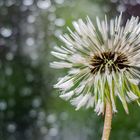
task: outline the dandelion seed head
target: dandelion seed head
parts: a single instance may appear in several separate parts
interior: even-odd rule
[[[97,16],[96,23],[96,27],[92,22],[88,16],[85,23],[82,19],[73,22],[74,30],[73,32],[68,26],[69,33],[60,36],[60,38],[64,44],[64,46],[55,46],[52,55],[60,61],[55,61],[50,64],[51,67],[58,69],[66,69],[67,71],[66,75],[62,78],[59,78],[57,83],[54,87],[59,89],[61,92],[60,97],[65,100],[69,100],[72,105],[76,106],[76,110],[78,110],[82,107],[88,108],[90,107],[94,108],[95,112],[99,115],[103,113],[106,105],[106,101],[108,100],[112,107],[114,113],[117,112],[117,107],[116,100],[120,100],[126,112],[128,113],[128,109],[127,104],[133,101],[135,101],[139,104],[140,91],[138,86],[140,81],[140,25],[138,17],[133,17],[127,21],[125,26],[121,26],[122,14],[114,19],[108,20],[106,15],[104,21],[101,21]]]

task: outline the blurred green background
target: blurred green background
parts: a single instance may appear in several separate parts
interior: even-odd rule
[[[94,109],[75,111],[73,107],[69,103],[64,101],[59,98],[59,91],[53,90],[53,84],[55,84],[57,79],[60,75],[64,75],[64,71],[56,70],[50,68],[49,63],[55,59],[50,54],[50,52],[54,46],[62,44],[57,37],[62,33],[67,32],[66,27],[68,26],[72,27],[71,22],[80,18],[84,19],[88,15],[94,23],[97,15],[102,19],[106,13],[109,19],[110,18],[116,15],[121,11],[124,12],[123,16],[124,22],[133,15],[136,16],[140,16],[140,0],[0,0],[0,140],[100,140],[103,126],[103,116],[98,116],[94,113]],[[114,115],[112,127],[111,140],[140,140],[140,107],[132,103],[129,106],[130,110],[130,114],[126,115],[120,103],[118,101],[118,113]]]

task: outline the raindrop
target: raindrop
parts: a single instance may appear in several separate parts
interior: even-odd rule
[[[8,7],[12,6],[15,2],[15,0],[9,0],[7,1],[6,2],[6,6]]]
[[[48,17],[49,22],[50,21],[54,21],[56,19],[56,15],[54,14],[49,14]]]
[[[29,87],[25,87],[21,89],[21,95],[26,96],[32,95],[31,94],[31,89]]]
[[[140,0],[136,0],[137,3],[140,4]]]
[[[50,114],[49,116],[48,114],[47,121],[49,123],[54,123],[56,120],[56,115],[54,114]]]
[[[64,2],[64,0],[56,0],[54,1],[58,4],[63,4]]]
[[[44,120],[46,116],[46,114],[42,111],[40,112],[39,113],[39,118],[38,116],[39,120]]]
[[[11,133],[15,132],[16,128],[15,124],[9,124],[7,128],[7,130]]]
[[[42,126],[40,130],[42,134],[47,134],[48,129],[44,126],[43,127]]]
[[[5,101],[1,101],[0,104],[0,110],[2,111],[6,110],[7,106],[7,103]]]
[[[37,60],[38,58],[38,54],[36,52],[32,52],[30,55],[31,59],[33,60]]]
[[[36,18],[34,17],[36,16],[30,15],[29,15],[27,19],[28,23],[34,23]]]
[[[41,99],[37,98],[33,100],[32,104],[34,108],[38,108],[41,104]]]
[[[55,13],[54,12],[56,11],[56,7],[53,5],[49,8],[49,12]]]
[[[37,2],[37,6],[41,9],[48,9],[51,5],[51,1],[49,0],[40,0]]]
[[[123,5],[119,5],[117,8],[117,11],[122,12],[124,12],[126,9],[127,8]]]
[[[58,129],[56,128],[51,128],[49,131],[49,135],[52,136],[57,136],[58,132]]]
[[[31,110],[30,113],[29,113],[32,118],[34,118],[38,115],[37,114],[36,110]]]
[[[13,56],[14,57],[12,53],[10,52],[6,54],[6,59],[10,61],[13,60]]]
[[[57,38],[58,37],[62,34],[62,31],[60,30],[55,30],[54,34]]]
[[[56,26],[60,26],[60,27],[65,25],[65,20],[61,18],[59,18],[55,20],[55,24]]]
[[[26,43],[29,47],[30,46],[34,45],[34,38],[30,37],[31,38],[27,38]]]
[[[4,28],[4,27],[0,29],[0,32],[3,37],[10,37],[12,33],[12,30],[8,28]]]
[[[23,0],[23,4],[26,6],[31,6],[33,4],[33,0]]]

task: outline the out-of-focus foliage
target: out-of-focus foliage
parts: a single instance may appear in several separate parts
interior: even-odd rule
[[[103,18],[105,13],[109,18],[117,14],[117,12],[126,11],[124,15],[124,19],[129,17],[131,13],[137,15],[137,10],[131,10],[131,7],[135,6],[137,7],[140,2],[139,0],[122,1],[116,0],[0,0],[0,139],[5,140],[87,140],[100,139],[103,125],[103,116],[98,117],[95,113],[93,109],[76,111],[74,109],[70,104],[58,98],[58,91],[53,89],[53,84],[55,84],[57,79],[60,75],[64,75],[64,71],[60,71],[54,70],[49,67],[49,62],[55,59],[49,54],[55,45],[62,45],[58,37],[62,33],[67,32],[66,27],[68,26],[72,27],[72,21],[80,18],[84,18],[88,15],[95,23],[96,16]],[[114,115],[113,126],[113,130],[111,136],[111,140],[136,140],[140,139],[140,121],[139,123],[140,109],[132,103],[130,106],[130,115],[126,115],[121,107],[118,113]]]

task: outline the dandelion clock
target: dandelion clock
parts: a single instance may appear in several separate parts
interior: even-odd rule
[[[58,83],[53,86],[61,91],[60,97],[65,100],[68,100],[71,104],[75,106],[77,110],[83,107],[87,109],[88,108],[92,107],[98,115],[103,114],[105,117],[105,119],[102,140],[108,140],[110,135],[112,115],[117,112],[117,107],[116,100],[120,100],[125,111],[128,113],[128,109],[127,104],[133,101],[137,102],[139,104],[138,100],[140,95],[139,87],[138,86],[140,79],[140,27],[139,18],[131,17],[131,19],[127,21],[125,26],[121,26],[122,14],[120,16],[108,21],[106,15],[104,21],[100,21],[98,17],[96,20],[96,24],[94,26],[88,16],[85,23],[80,18],[77,22],[73,21],[74,31],[73,31],[68,27],[69,34],[60,35],[60,38],[64,44],[64,46],[54,47],[54,51],[51,52],[52,55],[56,57],[58,61],[55,61],[50,64],[51,67],[58,69],[66,69],[67,71],[66,75],[58,79]]]

